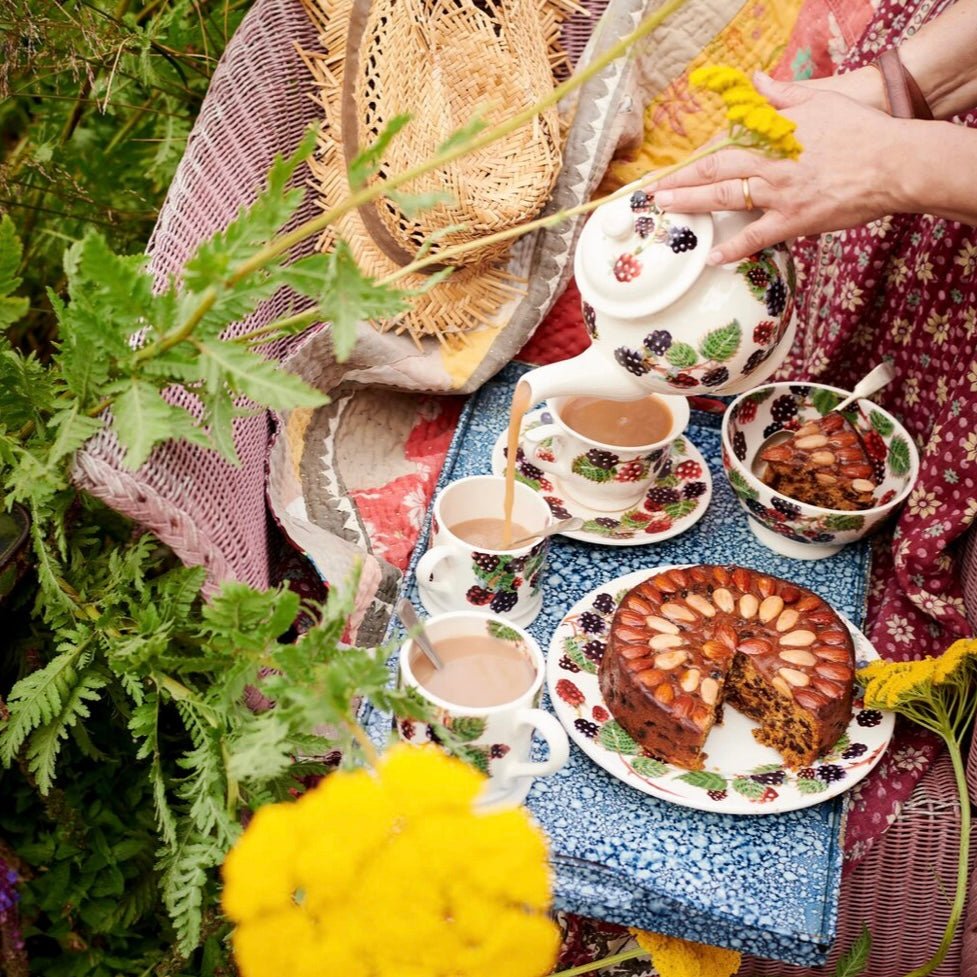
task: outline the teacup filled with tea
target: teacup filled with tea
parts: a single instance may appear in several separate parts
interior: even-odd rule
[[[565,731],[555,717],[538,708],[545,668],[541,649],[527,632],[498,617],[475,612],[454,612],[429,618],[424,628],[443,667],[437,668],[411,638],[404,642],[400,652],[400,674],[403,687],[413,690],[434,712],[434,721],[462,741],[467,759],[490,776],[483,801],[520,803],[535,777],[555,773],[567,762],[569,746]],[[397,728],[402,738],[414,742],[427,743],[431,739],[423,725],[411,720],[401,720]],[[548,746],[548,759],[541,761],[530,760],[533,733],[538,731]]]
[[[506,481],[500,476],[478,475],[451,482],[438,494],[433,509],[430,548],[417,563],[416,575],[420,597],[429,613],[482,608],[524,625],[533,621],[542,606],[542,576],[550,540],[541,536],[553,520],[547,502],[529,487],[517,482],[512,487],[512,508],[508,518],[505,505]]]
[[[627,508],[642,498],[668,458],[670,443],[686,429],[690,414],[687,398],[653,394],[632,400],[613,400],[589,396],[567,396],[554,398],[547,404],[554,421],[526,431],[522,437],[524,451],[536,467],[557,477],[567,494],[582,504],[601,511],[615,511]]]

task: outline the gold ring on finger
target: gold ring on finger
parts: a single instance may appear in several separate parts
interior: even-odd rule
[[[750,192],[749,181],[749,176],[741,179],[741,184],[746,210],[752,210],[756,208]]]

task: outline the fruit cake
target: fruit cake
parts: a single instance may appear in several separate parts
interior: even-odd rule
[[[831,412],[818,419],[807,422],[785,441],[762,448],[759,458],[768,464],[761,479],[775,491],[790,498],[821,507],[838,510],[860,510],[870,508],[876,504],[873,496],[876,486],[873,476],[873,467],[861,437],[853,425],[839,413]]]
[[[612,620],[608,643],[599,668],[599,683],[606,705],[617,721],[650,755],[689,769],[703,768],[703,746],[713,725],[722,721],[722,707],[729,704],[758,723],[754,738],[779,751],[788,767],[807,766],[836,743],[850,721],[853,695],[854,650],[850,632],[836,612],[815,593],[778,578],[736,566],[701,565],[659,572],[626,593]]]

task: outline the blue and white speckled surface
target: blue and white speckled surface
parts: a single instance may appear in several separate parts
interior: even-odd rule
[[[749,817],[690,810],[641,793],[618,781],[571,745],[570,761],[557,775],[535,781],[525,804],[549,835],[554,866],[556,906],[564,910],[803,965],[822,964],[835,931],[842,850],[843,802],[840,798],[788,813]],[[544,610],[529,629],[544,648],[563,615],[579,598],[608,580],[633,570],[678,563],[731,562],[791,579],[818,592],[859,626],[863,618],[868,561],[866,544],[852,545],[829,559],[813,562],[791,560],[768,551],[754,538],[721,470],[718,419],[694,412],[689,435],[710,464],[715,486],[714,498],[702,520],[680,537],[642,547],[620,548],[602,547],[555,537],[544,587]],[[506,424],[513,386],[526,367],[513,363],[480,389],[467,403],[441,477],[441,484],[466,475],[490,472],[491,447]],[[390,734],[390,717],[371,710],[363,718],[375,740],[385,742]],[[405,592],[419,607],[412,575]],[[427,547],[426,527],[414,557]]]

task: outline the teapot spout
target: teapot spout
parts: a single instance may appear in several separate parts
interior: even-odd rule
[[[599,352],[595,346],[591,346],[574,358],[538,367],[524,374],[516,387],[516,400],[527,408],[553,397],[568,396],[585,396],[616,400],[634,400],[645,396],[650,392],[639,378],[623,370]]]

